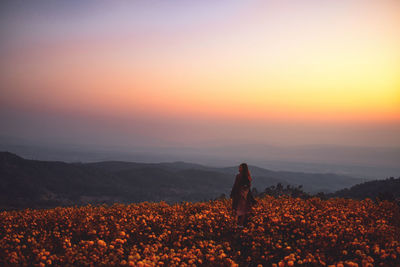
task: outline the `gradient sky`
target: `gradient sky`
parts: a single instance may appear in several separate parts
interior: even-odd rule
[[[400,1],[315,0],[295,1],[173,1],[1,1],[0,36],[0,112],[1,134],[44,141],[102,145],[119,145],[178,146],[223,143],[306,144],[327,144],[385,146],[400,146]]]

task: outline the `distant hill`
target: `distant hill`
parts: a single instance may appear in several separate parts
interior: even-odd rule
[[[51,161],[29,160],[9,152],[0,152],[0,209],[51,207],[69,205],[80,205],[90,203],[111,203],[118,202],[125,203],[147,201],[158,201],[163,200],[170,203],[182,201],[200,201],[215,198],[222,194],[229,195],[238,167],[227,167],[223,168],[209,167],[193,163],[179,162],[145,163],[114,161],[108,161],[92,163],[67,163],[60,161]],[[365,180],[342,175],[310,173],[282,172],[272,171],[255,166],[249,165],[253,180],[253,186],[261,192],[267,187],[277,183],[297,185],[302,185],[305,192],[315,193],[321,191],[330,192],[354,185]]]
[[[372,198],[370,199],[383,198],[387,199],[394,198],[400,198],[400,177],[398,178],[391,177],[384,180],[376,180],[370,181],[355,185],[349,188],[345,188],[337,191],[328,195],[328,197],[346,197],[358,199]]]

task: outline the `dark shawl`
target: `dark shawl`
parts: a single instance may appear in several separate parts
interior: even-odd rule
[[[256,201],[253,196],[251,190],[251,182],[247,179],[243,179],[243,178],[240,174],[236,174],[235,182],[232,189],[230,194],[230,198],[232,198],[232,210],[236,210],[238,205],[238,201],[240,197],[240,189],[243,187],[249,187],[249,192],[247,198],[246,205],[248,210],[250,210],[253,205],[255,205]]]

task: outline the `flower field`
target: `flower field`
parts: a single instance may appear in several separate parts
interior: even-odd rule
[[[258,204],[254,207],[247,226],[243,229],[237,229],[234,225],[231,210],[231,199],[192,203],[184,202],[172,205],[162,202],[155,203],[145,202],[130,205],[116,204],[112,206],[59,207],[54,209],[40,210],[5,211],[0,213],[0,266],[198,266],[400,266],[400,211],[396,204],[386,201],[375,203],[370,198],[362,201],[338,198],[323,200],[315,197],[306,200],[287,196],[273,197],[268,195],[258,200]]]

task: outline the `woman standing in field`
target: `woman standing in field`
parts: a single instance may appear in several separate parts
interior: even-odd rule
[[[247,221],[250,210],[255,201],[250,190],[251,186],[251,181],[252,179],[246,163],[242,163],[239,167],[239,174],[236,175],[235,183],[234,184],[230,196],[232,199],[232,207],[233,213],[235,217],[235,222],[239,222],[238,223],[239,228],[243,228],[245,223]]]

